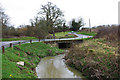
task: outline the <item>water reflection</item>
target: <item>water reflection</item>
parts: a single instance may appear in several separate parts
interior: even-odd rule
[[[54,57],[46,57],[42,59],[36,68],[36,70],[38,78],[80,78],[81,76],[80,72],[79,72],[76,70],[66,66],[64,62],[64,59],[61,58],[63,58],[65,54],[61,54],[63,55],[59,55]]]

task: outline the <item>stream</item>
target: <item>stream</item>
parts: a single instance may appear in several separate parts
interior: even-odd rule
[[[50,57],[52,56],[46,57],[42,59],[41,60],[37,66],[36,69],[37,74],[38,78],[79,78],[79,80],[83,80],[80,78],[82,78],[81,73],[78,71],[72,68],[67,66],[64,61],[63,56],[64,58],[65,54],[59,54],[61,55],[54,56]]]

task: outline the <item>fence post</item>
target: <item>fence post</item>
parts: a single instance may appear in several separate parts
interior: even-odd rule
[[[32,40],[30,40],[30,43],[32,43]]]
[[[21,45],[21,42],[17,43],[20,45]]]
[[[10,42],[10,47],[13,48],[13,44],[11,43]]]
[[[5,53],[5,49],[3,45],[2,48],[2,53]]]

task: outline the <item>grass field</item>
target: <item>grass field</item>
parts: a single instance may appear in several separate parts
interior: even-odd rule
[[[17,45],[13,47],[15,48],[7,48],[6,47],[5,52],[2,56],[2,78],[37,78],[35,70],[35,68],[39,62],[41,58],[42,58],[46,56],[54,56],[58,54],[56,53],[63,53],[63,50],[61,50],[55,47],[51,47],[50,45],[47,45],[41,42],[34,42],[36,43],[28,44],[30,43],[19,45],[21,46]],[[18,65],[15,63],[20,61],[22,61],[26,64],[24,66]]]
[[[0,39],[0,40],[5,41],[12,41],[23,40],[27,40],[34,39],[38,39],[34,37],[20,37],[18,38],[6,38]]]

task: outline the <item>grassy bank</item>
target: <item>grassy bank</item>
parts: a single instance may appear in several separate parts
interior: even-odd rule
[[[108,45],[106,40],[102,39],[91,39],[89,40],[83,42],[85,43],[82,43],[73,47],[74,48],[71,48],[69,53],[65,55],[66,64],[78,70],[84,74],[82,75],[87,77],[87,78],[91,77],[92,78],[97,78],[101,79],[110,78],[116,78],[120,77],[119,74],[120,74],[118,64],[119,66],[118,61],[119,58],[120,60],[120,54],[117,53],[118,48],[117,46],[115,47]]]
[[[39,62],[41,58],[45,57],[46,56],[54,56],[58,54],[56,53],[63,53],[63,50],[61,50],[55,47],[53,47],[49,45],[47,45],[41,42],[34,42],[36,43],[28,44],[30,43],[19,45],[21,46],[17,45],[13,47],[15,48],[7,48],[6,47],[5,52],[2,56],[2,78],[37,78],[35,71],[35,68]],[[20,61],[22,61],[26,64],[23,66],[17,64],[15,63]]]
[[[0,39],[0,40],[5,41],[12,41],[23,40],[27,40],[34,39],[38,39],[34,37],[20,37],[18,38],[4,38]]]

